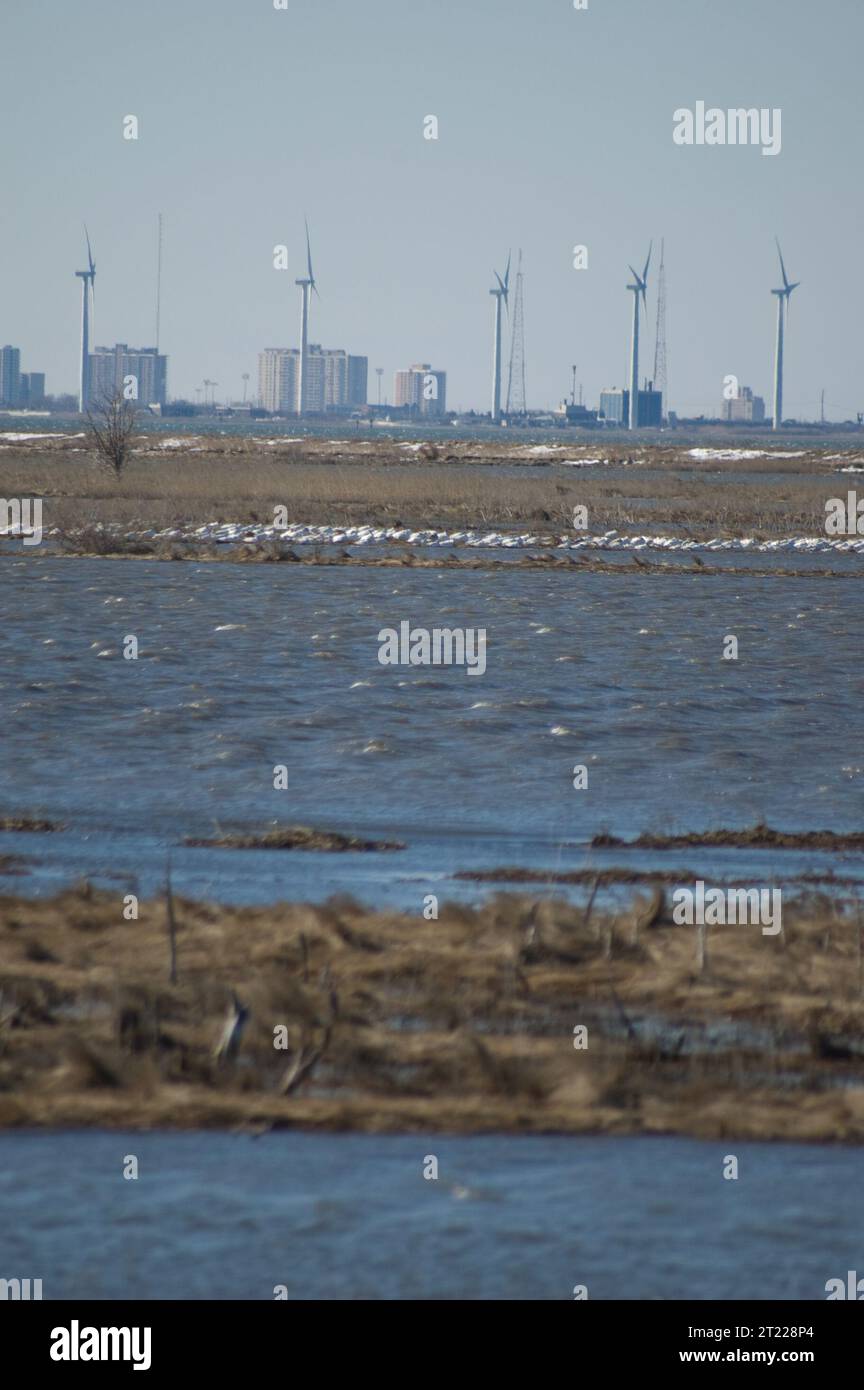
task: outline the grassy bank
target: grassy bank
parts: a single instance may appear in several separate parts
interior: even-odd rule
[[[198,526],[213,521],[271,524],[275,507],[286,507],[290,520],[306,524],[437,526],[447,528],[487,527],[558,531],[571,525],[575,506],[587,506],[589,530],[632,529],[701,538],[745,536],[768,539],[779,536],[824,534],[825,499],[838,492],[828,451],[806,451],[792,459],[694,460],[686,450],[644,446],[628,456],[597,441],[538,456],[525,446],[494,446],[460,442],[414,450],[384,440],[348,442],[187,439],[177,448],[162,448],[157,435],[142,439],[119,480],[99,469],[82,438],[0,448],[0,496],[37,495],[44,499],[43,526],[69,532],[102,524],[134,529]],[[629,470],[625,479],[606,469],[562,468],[552,460],[599,458]],[[747,485],[730,484],[729,473],[747,474]],[[783,479],[764,479],[765,472],[780,473]]]
[[[707,1137],[864,1141],[864,1007],[858,919],[815,897],[784,908],[783,934],[764,937],[757,926],[710,929],[705,963],[700,967],[695,929],[673,925],[661,886],[650,884],[613,916],[548,897],[499,896],[478,910],[442,905],[439,918],[368,911],[349,900],[238,909],[174,899],[176,980],[173,984],[166,899],[140,903],[138,920],[125,920],[123,899],[82,885],[51,900],[0,899],[0,1125],[133,1127],[282,1126],[378,1131],[682,1133]],[[238,1003],[249,1014],[235,1049],[216,1055]],[[574,1028],[587,1027],[587,1048],[574,1048]]]

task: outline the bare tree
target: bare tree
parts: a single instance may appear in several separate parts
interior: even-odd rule
[[[94,404],[93,411],[87,409],[87,418],[99,460],[119,476],[131,452],[131,442],[136,423],[136,410],[133,402],[125,398],[120,390],[111,395],[107,394]]]

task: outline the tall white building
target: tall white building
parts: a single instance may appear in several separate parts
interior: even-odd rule
[[[397,371],[395,375],[395,405],[410,408],[422,415],[440,415],[446,413],[446,372],[432,369],[429,363],[412,364],[409,369]]]
[[[96,347],[89,357],[89,401],[97,404],[124,391],[129,377],[134,378],[135,395],[128,397],[143,406],[167,404],[167,357],[154,348],[131,348],[124,344],[117,344],[112,348]]]
[[[322,349],[319,344],[309,344],[306,363],[306,413],[321,413],[367,404],[368,358],[348,354],[343,350]],[[270,348],[259,354],[259,405],[268,411],[281,414],[299,412],[300,354],[299,349],[282,349]]]
[[[259,406],[272,413],[294,412],[297,408],[296,398],[299,387],[299,350],[269,348],[259,354],[258,389]]]

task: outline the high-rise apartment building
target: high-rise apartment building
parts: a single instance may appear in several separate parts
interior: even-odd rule
[[[348,355],[347,384],[347,405],[357,407],[366,406],[368,398],[368,357],[362,356]]]
[[[272,413],[296,412],[299,377],[299,350],[269,348],[259,354],[258,389],[258,402],[262,408]]]
[[[20,402],[20,349],[6,344],[0,351],[0,405],[8,407],[17,406]]]
[[[135,392],[126,398],[145,406],[156,405],[165,406],[167,397],[167,357],[158,353],[156,348],[130,348],[125,344],[117,344],[112,348],[98,347],[90,354],[89,399],[94,404],[118,394],[126,394],[130,388]]]
[[[446,411],[446,372],[432,369],[431,365],[427,363],[414,364],[408,369],[397,371],[395,375],[394,393],[396,407],[406,407],[421,415],[443,415]]]
[[[45,374],[37,372],[20,373],[19,384],[19,402],[22,406],[37,407],[44,404],[45,394]]]
[[[309,344],[306,362],[306,411],[313,414],[339,410],[366,404],[368,372],[368,358],[351,355],[341,349],[323,349],[319,344]],[[299,377],[300,349],[278,349],[270,348],[259,354],[259,404],[272,413],[297,413],[299,409]]]

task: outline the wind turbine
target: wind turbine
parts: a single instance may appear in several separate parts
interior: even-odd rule
[[[85,224],[85,236],[87,244],[88,269],[74,272],[76,276],[82,279],[81,353],[79,385],[79,412],[84,414],[90,405],[90,374],[89,351],[90,319],[90,304],[95,295],[95,264],[93,260],[87,229]]]
[[[779,241],[775,236],[783,281],[783,288],[771,290],[778,298],[778,307],[776,342],[773,420],[773,430],[779,430],[782,424],[783,384],[784,352],[785,320],[788,310],[788,304],[792,292],[802,282],[789,282],[786,272]]]
[[[301,318],[301,342],[297,397],[297,410],[300,415],[305,414],[307,401],[307,368],[308,346],[309,290],[313,288],[320,299],[312,268],[308,221],[306,221],[307,267],[307,276],[294,281],[302,289]]]
[[[631,350],[630,390],[629,399],[629,417],[628,426],[630,430],[636,430],[638,423],[639,360],[639,297],[641,292],[643,304],[647,314],[646,292],[647,288],[647,277],[653,246],[652,240],[641,277],[631,264],[629,268],[634,278],[634,282],[626,287],[634,293]]]
[[[500,419],[501,373],[501,353],[502,303],[506,306],[509,292],[509,279],[511,255],[508,252],[508,260],[503,281],[497,271],[493,272],[497,281],[497,286],[488,292],[496,298],[493,355],[493,388],[492,423],[498,423]]]

